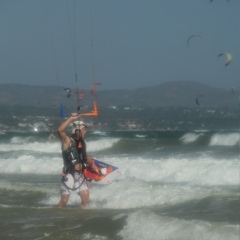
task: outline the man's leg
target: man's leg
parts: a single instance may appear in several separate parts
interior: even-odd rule
[[[62,195],[60,200],[58,204],[58,208],[62,208],[65,207],[65,206],[67,203],[69,199],[70,195],[69,194],[65,195],[67,194],[63,195]]]
[[[90,201],[89,194],[89,190],[87,189],[79,192],[81,193],[79,194],[81,199],[81,203],[79,207],[81,208],[85,208],[89,203]]]

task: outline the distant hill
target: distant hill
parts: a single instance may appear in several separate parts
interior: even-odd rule
[[[168,82],[153,86],[143,87],[132,90],[96,90],[98,105],[103,107],[116,106],[154,107],[167,107],[171,106],[178,107],[196,107],[197,105],[195,101],[197,97],[201,95],[199,98],[200,107],[217,107],[236,106],[237,104],[236,97],[229,91],[219,88],[209,86],[201,83],[189,81],[177,81],[175,82]],[[64,87],[54,86],[36,86],[12,84],[0,84],[0,105],[13,106],[31,106],[42,107],[59,108],[60,103],[69,106],[76,106],[76,98],[75,89],[72,90],[73,94],[68,99]],[[87,105],[92,104],[92,97],[88,90],[83,90],[84,98],[82,104]]]

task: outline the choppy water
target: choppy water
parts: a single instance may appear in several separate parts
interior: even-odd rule
[[[59,189],[61,177],[62,162],[60,148],[60,142],[56,139],[49,142],[47,134],[8,133],[0,135],[0,229],[0,239],[75,239],[108,240],[113,239],[136,240],[204,240],[239,240],[240,232],[239,228],[240,216],[240,176],[239,143],[240,131],[231,131],[201,132],[197,131],[187,132],[89,132],[86,139],[88,151],[92,157],[96,158],[119,167],[122,173],[118,180],[109,185],[89,183],[91,202],[88,208],[84,210],[78,209],[80,200],[77,194],[73,193],[66,209],[60,209],[56,207],[60,197]]]

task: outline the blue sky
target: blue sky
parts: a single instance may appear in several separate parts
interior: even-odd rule
[[[240,86],[240,0],[213,0],[210,4],[210,0],[52,0],[0,0],[0,83],[12,83],[38,85],[54,85],[66,87],[76,87],[76,73],[78,88],[88,89],[93,82],[102,82],[98,89],[135,89],[140,87],[156,85],[161,83],[173,81],[195,81],[218,87],[229,89]],[[225,67],[225,56],[217,57],[222,52],[230,52],[233,57],[231,64]],[[189,48],[186,40],[193,34],[201,35],[201,39],[197,37],[191,39]]]

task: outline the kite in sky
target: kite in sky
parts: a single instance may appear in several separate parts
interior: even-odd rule
[[[199,98],[202,97],[203,97],[203,95],[199,95],[195,100],[196,104],[199,105],[200,105]]]
[[[190,46],[190,40],[195,37],[202,38],[200,35],[194,34],[195,35],[191,35],[187,40],[187,44],[189,48]]]
[[[102,83],[98,82],[96,82],[92,84],[90,88],[90,94],[91,92],[92,96],[97,97],[97,96],[94,91],[94,87],[97,85],[102,85]]]
[[[232,55],[230,53],[224,52],[225,53],[220,53],[218,56],[218,57],[225,56],[226,60],[225,65],[226,66],[230,64],[232,60]]]

